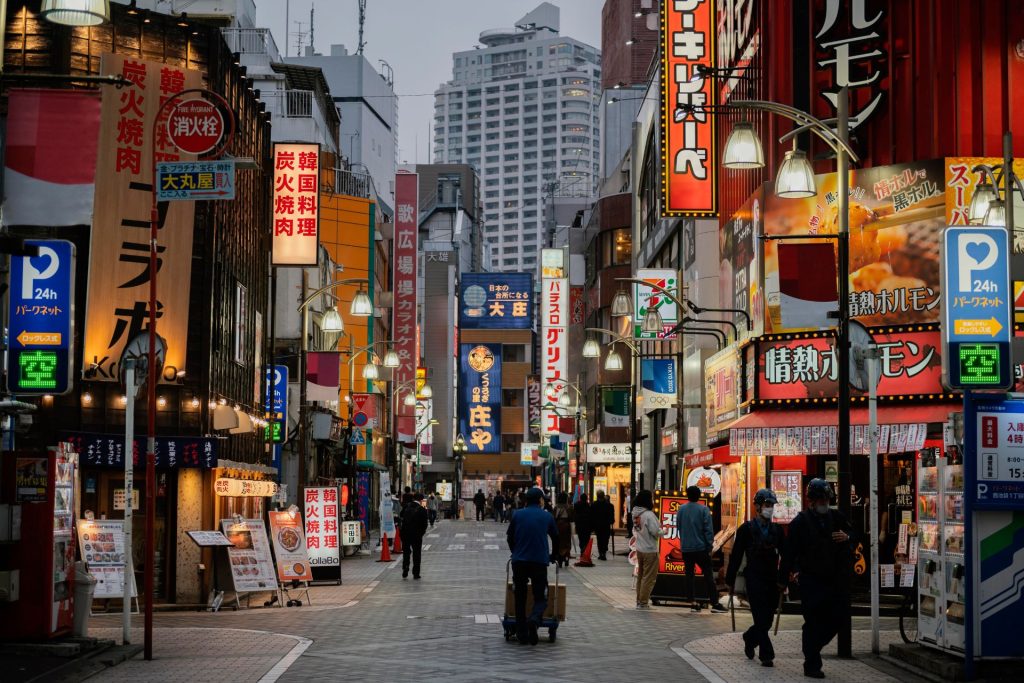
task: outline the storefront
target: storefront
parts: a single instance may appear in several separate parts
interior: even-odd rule
[[[623,516],[626,511],[626,501],[630,488],[630,470],[629,465],[631,460],[629,443],[587,443],[586,448],[586,460],[588,471],[593,473],[593,493],[603,489],[615,508],[616,528],[623,528]],[[637,443],[636,461],[638,471],[642,460],[641,443]],[[639,488],[639,473],[636,480]]]

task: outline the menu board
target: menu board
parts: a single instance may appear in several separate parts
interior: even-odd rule
[[[802,507],[802,497],[801,493],[802,473],[798,471],[772,471],[771,476],[771,489],[775,492],[778,502],[775,506],[773,521],[780,524],[788,524],[798,515]]]
[[[212,547],[231,546],[233,545],[222,532],[218,531],[195,530],[185,532],[195,543],[201,547]]]
[[[269,540],[262,520],[250,519],[237,523],[229,518],[221,521],[224,534],[233,545],[227,549],[233,583],[236,592],[272,591],[277,589],[277,585]]]
[[[282,581],[312,581],[312,574],[303,529],[302,519],[297,512],[283,511],[273,511],[268,513],[278,578]]]
[[[97,580],[94,595],[96,599],[111,598],[123,598],[123,592],[127,560],[124,543],[124,529],[122,520],[78,520],[77,525],[78,539],[82,557],[89,571]],[[131,597],[138,597],[133,574],[131,589]]]

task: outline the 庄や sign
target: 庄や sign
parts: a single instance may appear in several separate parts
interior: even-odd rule
[[[273,152],[274,164],[272,217],[273,234],[272,251],[272,263],[276,266],[300,266],[316,264],[319,239],[319,163],[320,149],[318,144],[285,144],[275,143]]]
[[[9,344],[7,374],[8,391],[25,394],[65,394],[73,388],[71,379],[74,345],[74,294],[75,248],[71,242],[59,240],[45,241],[27,240],[25,245],[39,247],[39,256],[12,256],[10,263],[9,310]]]
[[[661,91],[663,216],[702,216],[717,215],[717,153],[714,118],[704,107],[716,103],[714,80],[701,69],[716,67],[716,0],[684,2],[663,2],[661,16]]]
[[[157,164],[157,200],[162,201],[185,200],[230,200],[235,198],[235,163],[232,159],[223,161],[179,162],[161,162]]]
[[[948,226],[943,234],[942,265],[943,326],[943,377],[948,387],[960,389],[1007,389],[1013,385],[1010,342],[1013,331],[1013,297],[1009,275],[1010,246],[1008,232],[1004,226]]]
[[[460,380],[462,388],[462,396],[460,401],[459,432],[465,436],[468,454],[501,453],[501,381],[502,365],[500,344],[464,344],[460,344]]]

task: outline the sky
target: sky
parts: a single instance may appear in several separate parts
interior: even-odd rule
[[[379,60],[384,59],[393,69],[395,89],[399,96],[398,163],[426,163],[430,162],[428,128],[433,120],[433,90],[451,78],[453,52],[473,48],[481,31],[493,28],[511,28],[517,20],[539,5],[542,0],[367,0],[364,53],[375,69],[380,69]],[[358,0],[257,0],[257,26],[271,28],[280,52],[285,50],[284,28],[286,2],[290,2],[291,56],[296,55],[297,31],[306,33],[302,46],[308,45],[310,7],[315,5],[315,50],[330,55],[330,44],[343,44],[354,53],[358,40]],[[561,9],[561,34],[599,47],[602,0],[550,0]]]

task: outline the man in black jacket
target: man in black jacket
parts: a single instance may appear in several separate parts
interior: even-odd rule
[[[411,554],[412,560],[412,570],[414,579],[420,579],[422,546],[423,538],[428,526],[429,516],[422,504],[424,497],[422,493],[403,495],[404,506],[402,512],[403,570],[402,574],[403,578],[408,578]]]
[[[779,571],[779,588],[786,589],[791,572],[795,572],[800,589],[802,611],[805,621],[802,632],[802,648],[804,656],[804,675],[810,678],[823,679],[821,651],[836,635],[844,614],[849,610],[851,581],[853,572],[852,527],[843,515],[829,507],[832,491],[826,480],[815,478],[808,483],[805,496],[809,508],[800,512],[789,526],[788,536]]]
[[[474,495],[473,499],[476,515],[476,521],[483,521],[484,519],[486,497],[481,488],[477,490],[479,491]]]
[[[614,507],[611,502],[607,499],[603,490],[597,490],[596,499],[591,509],[595,535],[597,540],[598,554],[598,560],[607,560],[606,556],[615,516]]]
[[[590,539],[593,529],[592,509],[586,493],[581,493],[578,500],[574,506],[574,520],[579,547],[579,551],[582,556]]]

